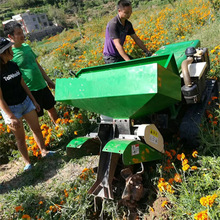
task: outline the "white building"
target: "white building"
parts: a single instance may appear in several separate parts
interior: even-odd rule
[[[20,14],[13,16],[12,15],[12,19],[2,22],[3,26],[10,21],[15,21],[19,22],[22,26],[22,28],[25,34],[32,33],[32,32],[42,30],[48,27],[49,26],[49,22],[47,18],[46,14],[43,13],[39,14],[30,13],[30,11],[26,11],[28,12]]]

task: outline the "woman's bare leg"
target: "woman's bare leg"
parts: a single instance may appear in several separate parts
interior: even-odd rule
[[[25,134],[23,125],[22,120],[23,119],[20,119],[21,123],[21,126],[19,128],[15,128],[9,125],[9,127],[15,136],[17,144],[18,149],[20,152],[24,160],[26,165],[30,164],[30,161],[28,153],[26,144],[25,139]]]
[[[46,149],[44,142],[43,136],[41,131],[39,123],[37,114],[35,110],[32,110],[32,111],[22,116],[26,120],[30,127],[33,133],[34,138],[41,151],[42,157],[47,156],[45,155],[49,152]]]

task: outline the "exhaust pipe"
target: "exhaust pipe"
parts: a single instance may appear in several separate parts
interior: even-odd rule
[[[193,57],[187,57],[187,59],[182,62],[181,66],[183,78],[185,86],[190,87],[192,86],[192,84],[188,68],[188,65],[192,63],[193,61]]]
[[[184,84],[181,89],[183,95],[187,104],[191,104],[196,103],[199,101],[199,96],[198,89],[197,85],[192,83],[189,72],[188,67],[189,64],[193,64],[192,63],[194,60],[194,54],[196,54],[196,50],[194,47],[190,47],[186,49],[185,53],[187,57],[187,59],[182,62],[181,66],[184,83]]]

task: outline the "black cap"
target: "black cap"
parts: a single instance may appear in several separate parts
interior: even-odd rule
[[[0,54],[1,54],[7,49],[13,45],[13,43],[7,39],[3,37],[0,37]]]

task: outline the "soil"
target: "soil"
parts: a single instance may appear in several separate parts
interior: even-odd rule
[[[97,167],[98,163],[98,156],[87,157],[86,160],[83,160],[82,164],[77,164],[72,161],[65,161],[68,159],[58,155],[55,159],[47,159],[47,161],[40,161],[36,163],[34,167],[35,171],[38,169],[39,162],[41,166],[39,172],[43,171],[44,175],[37,180],[36,176],[33,177],[34,180],[32,186],[39,187],[50,187],[54,180],[55,180],[58,185],[64,182],[71,181],[77,177],[82,171],[85,167],[89,168],[93,168]],[[25,181],[27,177],[30,178],[30,175],[26,175],[23,171],[24,164],[22,158],[18,158],[20,159],[12,161],[7,164],[0,165],[0,194],[6,193],[12,189],[17,189],[25,185]],[[149,220],[157,220],[161,219],[165,220],[168,219],[167,208],[161,206],[164,201],[167,200],[165,197],[156,198],[155,189],[149,187],[146,191],[147,203],[149,207],[149,214],[140,219]],[[144,204],[146,207],[146,198]],[[61,163],[64,166],[60,166]]]
[[[152,206],[149,211],[149,213],[145,218],[145,220],[160,220],[158,219],[168,220],[169,218],[168,212],[166,207],[162,207],[162,203],[165,201],[167,201],[167,198],[165,197],[160,197],[156,199],[155,200],[152,205]]]

